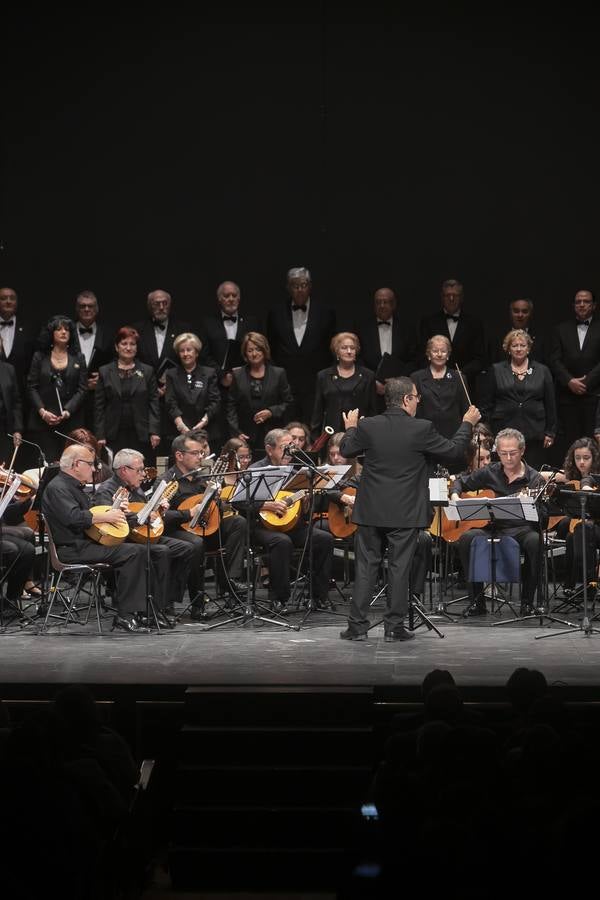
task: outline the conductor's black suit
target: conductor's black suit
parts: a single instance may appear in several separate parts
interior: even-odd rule
[[[386,632],[392,632],[401,627],[408,607],[409,574],[417,540],[418,530],[427,527],[431,518],[428,493],[428,457],[449,460],[461,457],[468,445],[472,431],[471,425],[463,422],[451,440],[442,437],[429,421],[414,418],[401,407],[391,407],[380,415],[360,420],[356,428],[349,428],[340,445],[340,452],[346,459],[365,453],[365,460],[352,518],[359,525],[355,542],[356,573],[354,594],[350,604],[349,629],[358,633],[365,632],[369,626],[368,612],[386,541],[388,548],[388,589],[384,625]]]

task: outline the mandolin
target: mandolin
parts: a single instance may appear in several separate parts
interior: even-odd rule
[[[274,500],[284,502],[288,508],[286,512],[282,514],[264,510],[259,510],[259,515],[265,527],[271,530],[286,532],[290,531],[297,525],[301,512],[301,500],[308,492],[304,489],[293,493],[283,490],[277,492]]]
[[[95,542],[105,546],[115,546],[121,544],[127,537],[129,533],[129,527],[126,522],[120,525],[108,523],[94,524],[85,532],[88,537]],[[127,488],[121,487],[114,493],[112,505],[102,505],[91,507],[90,512],[93,514],[101,514],[120,507],[123,501],[128,499],[129,493]]]
[[[133,543],[144,543],[148,540],[152,543],[156,543],[162,536],[164,532],[164,524],[160,510],[156,509],[151,512],[149,517],[150,527],[148,530],[148,523],[132,527],[129,536]],[[161,500],[169,500],[178,491],[178,482],[174,480],[168,483],[161,497]],[[129,502],[129,513],[138,514],[147,506],[147,503],[139,502]]]
[[[199,509],[189,522],[182,523],[182,528],[202,537],[209,536],[218,530],[221,518],[218,502],[220,497],[222,480],[218,477],[231,469],[235,469],[237,459],[235,449],[221,455],[215,463],[211,472],[211,476],[203,493],[192,495],[181,502],[178,507],[179,510],[188,510],[199,504]]]
[[[345,539],[354,534],[358,526],[351,521],[353,507],[333,501],[329,503],[328,514],[329,528],[334,537]],[[342,493],[355,497],[357,488],[347,487],[343,489]]]

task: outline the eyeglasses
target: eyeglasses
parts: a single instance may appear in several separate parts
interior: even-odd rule
[[[81,462],[82,462],[94,468],[95,464],[94,460],[90,460],[82,458],[79,458],[75,460],[76,463]]]
[[[406,397],[411,399],[415,399],[418,404],[421,400],[421,395],[419,394],[407,394]]]
[[[125,467],[136,473],[142,473],[146,470],[145,469],[144,467],[138,468],[125,464]]]
[[[507,450],[503,451],[499,450],[496,451],[498,456],[503,457],[512,457],[517,455],[522,451],[518,449],[516,450]]]
[[[181,452],[185,453],[199,457],[203,457],[205,455],[205,451],[203,450],[184,450]]]

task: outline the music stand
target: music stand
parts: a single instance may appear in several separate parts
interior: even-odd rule
[[[251,537],[251,517],[256,508],[266,502],[274,500],[277,493],[288,478],[291,471],[291,466],[269,466],[253,469],[248,469],[242,473],[230,500],[231,504],[244,504],[246,511],[246,542],[245,546],[247,581],[246,595],[243,613],[202,628],[203,633],[236,621],[242,627],[251,622],[259,621],[298,631],[300,627],[291,625],[289,622],[260,615],[257,611],[257,607],[251,582],[251,572],[253,572],[253,555]]]
[[[448,504],[448,486],[449,472],[439,465],[433,476],[429,478],[429,496],[430,502],[434,508],[434,514],[435,528],[429,532],[437,538],[437,558],[435,562],[435,570],[431,573],[437,584],[437,603],[435,611],[429,614],[443,616],[451,622],[457,621],[447,611],[443,597],[444,595],[442,583],[443,564],[442,559],[442,513]]]
[[[536,640],[560,635],[571,634],[576,630],[582,632],[587,636],[596,633],[600,633],[599,629],[594,628],[588,616],[587,569],[587,543],[585,529],[587,520],[592,520],[600,517],[600,496],[592,491],[581,490],[575,491],[562,488],[559,492],[559,502],[562,506],[563,512],[573,518],[581,518],[582,577],[583,591],[583,619],[579,625],[568,622],[564,623],[570,625],[568,629],[536,636]],[[591,512],[586,511],[589,503]]]
[[[146,552],[145,575],[146,610],[146,621],[149,626],[152,619],[156,628],[161,631],[162,627],[157,615],[153,597],[150,589],[151,557],[151,541],[152,513],[157,511],[164,493],[168,484],[167,480],[162,480],[157,486],[151,496],[143,507],[137,514],[137,522],[139,526],[145,526],[145,546]]]
[[[313,611],[322,612],[327,612],[335,616],[346,618],[345,613],[338,613],[332,609],[324,610],[317,606],[313,593],[313,518],[315,490],[324,490],[334,488],[350,470],[350,464],[335,466],[331,465],[315,466],[303,451],[295,450],[292,455],[296,460],[302,464],[302,468],[296,471],[284,486],[285,490],[307,490],[309,497],[308,526],[306,537],[298,565],[296,581],[290,604],[296,601],[299,576],[305,558],[308,552],[308,595],[306,599],[307,609],[300,623],[300,629],[307,620]]]
[[[496,579],[497,569],[496,544],[500,539],[496,527],[496,521],[529,522],[538,522],[539,518],[533,497],[526,495],[508,495],[510,496],[492,498],[484,497],[463,498],[456,500],[450,500],[446,512],[447,517],[451,520],[467,521],[472,520],[489,520],[491,528],[490,537],[486,539],[490,542],[490,582],[492,589],[492,599],[497,598],[497,583]],[[515,618],[492,624],[497,625],[520,620],[509,600],[502,600],[502,604],[506,603],[514,614]]]

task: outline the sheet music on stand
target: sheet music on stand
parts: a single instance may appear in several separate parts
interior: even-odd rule
[[[251,481],[247,482],[244,476],[238,480],[234,493],[230,499],[230,503],[251,501],[249,502],[262,503],[271,501],[289,477],[293,470],[291,465],[284,466],[270,466],[253,469],[248,469],[242,474],[252,476]]]
[[[448,506],[444,508],[444,512],[448,519],[466,521],[477,519],[487,519],[505,522],[509,521],[518,522],[538,522],[539,518],[535,497],[524,495],[509,495],[511,496],[493,498],[483,497],[464,498],[449,501]]]
[[[160,481],[153,494],[142,509],[137,515],[138,524],[143,525],[145,524],[149,516],[158,506],[168,484],[168,481]]]
[[[344,477],[350,469],[352,465],[332,465],[326,464],[315,468],[320,477],[316,478],[312,488],[316,491],[333,489]],[[315,471],[306,467],[302,467],[299,469],[295,469],[289,480],[284,486],[285,490],[295,491],[304,489],[308,489],[311,477]]]
[[[21,479],[15,475],[10,485],[6,490],[0,502],[0,520],[1,520],[7,507],[13,498],[21,483]]]

